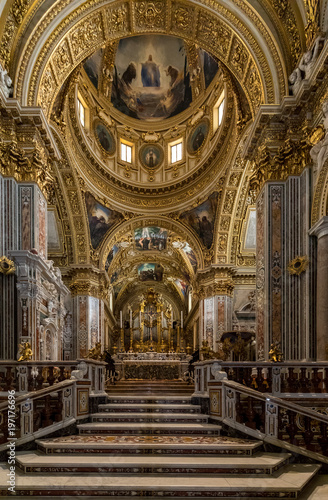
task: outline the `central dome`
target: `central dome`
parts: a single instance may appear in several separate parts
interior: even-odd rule
[[[84,63],[84,68],[90,80],[97,89],[101,88],[102,92],[111,103],[116,110],[131,118],[148,122],[157,122],[175,116],[189,108],[192,102],[204,93],[218,71],[218,64],[208,53],[194,44],[187,43],[180,38],[162,35],[142,35],[122,39],[98,51]]]

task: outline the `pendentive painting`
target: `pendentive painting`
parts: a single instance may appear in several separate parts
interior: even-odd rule
[[[87,59],[83,66],[84,69],[88,77],[96,89],[98,88],[99,76],[99,74],[101,70],[101,66],[103,54],[103,49],[100,49],[94,53],[91,57]]]
[[[218,201],[218,193],[214,192],[206,201],[197,207],[182,214],[180,218],[190,226],[197,233],[204,245],[208,249],[212,246],[213,240],[214,229],[215,219]]]
[[[156,121],[171,117],[188,108],[192,99],[188,61],[184,41],[179,38],[162,35],[143,35],[121,39],[116,52],[113,76],[111,101],[116,109],[133,118],[150,121]]]
[[[198,152],[204,145],[209,132],[210,127],[210,123],[208,119],[202,119],[196,126],[190,134],[187,141],[187,149],[189,154],[194,154]]]
[[[138,275],[141,281],[162,281],[163,275],[163,268],[160,264],[150,263],[146,263],[141,265],[138,267]]]
[[[148,168],[152,169],[156,168],[161,165],[162,161],[163,161],[164,155],[163,149],[159,146],[154,144],[146,144],[141,147],[139,155],[140,161],[142,165]]]
[[[98,121],[95,127],[95,135],[98,143],[105,152],[106,154],[111,155],[115,153],[116,145],[115,140],[112,134],[104,124]]]
[[[135,229],[134,234],[135,241],[137,249],[142,251],[145,250],[157,250],[161,251],[166,249],[167,241],[167,231],[159,227],[152,226],[148,227],[144,227]]]
[[[104,206],[97,201],[91,193],[87,192],[86,191],[85,196],[86,207],[88,216],[91,242],[93,248],[96,249],[100,244],[102,242],[105,235],[110,228],[124,219],[123,215],[119,213]]]
[[[188,243],[189,242],[185,242],[185,244],[183,248],[182,249],[186,255],[189,260],[189,261],[195,272],[196,272],[197,268],[197,259],[195,254],[193,250]]]
[[[188,285],[186,283],[179,279],[175,280],[176,287],[181,291],[181,292],[184,298],[186,297],[188,289]]]
[[[105,269],[107,272],[109,268],[111,263],[112,262],[114,257],[118,251],[119,249],[117,245],[114,245],[110,251],[107,257],[105,265]]]

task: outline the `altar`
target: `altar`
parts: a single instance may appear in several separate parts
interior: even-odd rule
[[[177,327],[173,329],[173,320],[172,307],[164,303],[162,297],[155,292],[153,288],[149,288],[140,298],[140,302],[137,309],[129,308],[128,314],[123,323],[123,311],[120,312],[120,338],[119,347],[113,346],[113,359],[115,363],[115,370],[120,380],[185,380],[191,358],[189,353],[191,349],[189,345],[185,345],[182,316],[181,311],[181,320],[176,321]],[[127,324],[127,329],[123,326]]]
[[[122,380],[183,380],[187,378],[186,373],[188,372],[189,362],[193,357],[184,353],[167,353],[145,352],[143,353],[120,353],[112,357],[115,363],[115,369],[118,374],[118,378]]]

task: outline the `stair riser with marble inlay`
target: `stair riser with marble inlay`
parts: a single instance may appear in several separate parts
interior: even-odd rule
[[[101,413],[103,414],[96,414],[92,416],[92,422],[125,422],[138,423],[136,422],[145,423],[182,423],[180,422],[189,423],[207,423],[208,417],[200,415],[191,415],[183,414],[185,415],[173,414],[145,414],[147,415],[137,414],[124,415],[112,414],[108,415]]]
[[[135,474],[227,474],[248,474],[264,475],[271,474],[288,463],[290,455],[285,453],[280,455],[260,452],[252,458],[248,457],[235,458],[233,468],[229,457],[206,458],[200,457],[174,457],[174,458],[155,456],[147,458],[143,456],[131,457],[122,455],[110,458],[106,457],[89,457],[75,458],[47,456],[33,452],[25,452],[16,459],[17,467],[25,473],[73,473],[77,472],[88,473]]]
[[[119,413],[123,412],[127,414],[132,413],[167,413],[200,414],[201,408],[200,406],[190,405],[163,405],[131,404],[100,404],[98,408],[99,412],[114,413]]]

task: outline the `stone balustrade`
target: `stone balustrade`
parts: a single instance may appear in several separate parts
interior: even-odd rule
[[[27,361],[23,362],[7,361],[0,361],[0,399],[6,399],[8,390],[14,390],[19,394],[23,394],[32,391],[39,390],[46,387],[50,387],[70,378],[73,370],[77,370],[80,363],[85,363],[85,367],[83,371],[83,379],[91,381],[91,395],[104,394],[105,380],[105,362],[89,359],[83,359],[75,361]]]
[[[209,412],[211,419],[219,421],[237,430],[267,442],[307,456],[323,462],[328,463],[328,416],[320,413],[320,409],[316,410],[290,401],[266,394],[260,392],[224,378],[226,372],[220,372],[222,379],[208,382],[209,406]],[[215,376],[219,378],[218,371]]]
[[[326,394],[328,395],[328,362],[295,362],[297,361],[276,363],[268,362],[233,362],[217,360],[208,360],[195,363],[195,396],[204,397],[208,396],[208,384],[215,379],[215,373],[219,366],[221,370],[225,372],[228,380],[234,381],[263,393],[269,393],[276,396],[287,397],[313,396],[317,395],[322,397]]]

